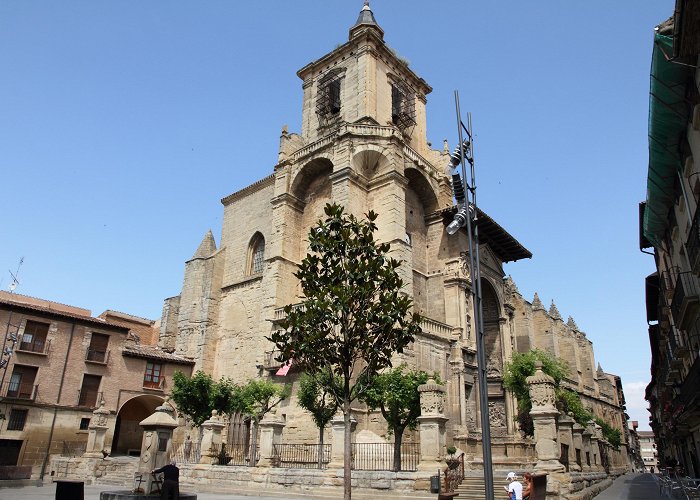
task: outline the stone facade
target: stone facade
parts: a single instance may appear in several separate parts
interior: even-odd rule
[[[566,360],[573,368],[568,384],[580,393],[594,412],[622,430],[624,414],[611,376],[596,369],[592,344],[573,322],[564,323],[554,305],[547,312],[537,298],[531,303],[523,299],[512,280],[504,275],[503,263],[532,255],[484,212],[479,212],[481,274],[488,368],[489,408],[479,408],[475,356],[476,349],[471,277],[468,266],[466,231],[448,237],[444,224],[452,218],[453,195],[444,168],[449,162],[447,143],[442,150],[431,149],[426,137],[426,98],[432,88],[389,49],[369,7],[365,6],[347,42],[298,71],[303,91],[301,133],[281,132],[278,162],[265,178],[222,199],[224,218],[219,248],[210,231],[186,265],[181,293],[164,301],[159,345],[195,361],[195,369],[243,383],[248,378],[265,377],[294,384],[293,396],[278,409],[285,426],[282,442],[316,442],[317,431],[307,414],[296,405],[296,372],[278,378],[271,343],[265,338],[278,327],[284,305],[300,303],[300,288],[293,274],[307,251],[307,232],[323,214],[323,205],[332,201],[342,204],[348,212],[361,216],[371,209],[378,213],[378,240],[390,243],[393,255],[403,261],[401,273],[416,311],[425,317],[420,336],[395,362],[438,374],[445,383],[446,442],[464,450],[472,467],[480,467],[480,411],[488,411],[494,442],[494,462],[507,466],[534,464],[533,442],[522,438],[515,419],[516,401],[502,386],[504,364],[516,352],[540,347]],[[386,435],[386,426],[379,414],[370,414],[357,405],[357,430]],[[419,440],[418,434],[407,432],[406,440]]]

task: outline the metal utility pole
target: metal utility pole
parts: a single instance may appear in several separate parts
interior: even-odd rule
[[[494,491],[490,425],[488,407],[487,365],[485,349],[479,252],[479,242],[477,218],[476,187],[471,113],[468,113],[467,126],[462,122],[459,99],[459,93],[455,91],[455,102],[459,141],[458,148],[452,156],[452,169],[456,167],[455,159],[460,161],[463,181],[459,179],[459,174],[454,170],[452,174],[453,190],[459,207],[454,219],[447,229],[448,234],[454,234],[461,227],[466,226],[468,239],[468,248],[472,285],[471,289],[474,308],[474,317],[477,330],[476,343],[480,417],[482,436],[483,462],[486,500],[494,500]],[[470,165],[470,177],[467,183],[466,160]],[[463,133],[467,133],[467,139],[463,138]]]

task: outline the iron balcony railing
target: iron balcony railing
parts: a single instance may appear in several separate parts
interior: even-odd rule
[[[671,304],[671,310],[675,325],[681,329],[690,315],[687,314],[693,305],[697,305],[700,293],[700,281],[696,275],[690,272],[680,272],[677,274],[673,298]]]
[[[276,349],[271,351],[266,351],[263,363],[263,368],[267,370],[277,370],[282,367],[283,363],[275,359],[281,354],[279,350]]]
[[[700,267],[700,263],[699,259],[700,255],[700,207],[696,209],[686,243],[686,248],[688,257],[693,270],[697,271]]]
[[[38,385],[34,384],[34,382],[15,382],[11,381],[9,382],[5,382],[0,389],[0,394],[4,397],[10,399],[18,399],[35,401],[38,393]]]
[[[90,390],[81,390],[78,394],[78,401],[76,405],[85,407],[96,408],[100,403],[103,399],[103,393],[98,391]]]
[[[109,350],[100,350],[89,348],[86,351],[85,360],[89,362],[104,364],[107,364],[109,360]]]
[[[32,340],[31,342],[27,342],[21,341],[17,347],[17,351],[25,352],[29,352],[39,354],[47,354],[50,346],[50,341],[46,339],[37,338]]]

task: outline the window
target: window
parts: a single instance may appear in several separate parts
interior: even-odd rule
[[[106,363],[108,358],[108,353],[107,349],[109,341],[109,335],[106,335],[92,332],[90,344],[86,353],[86,360],[89,361],[101,363]]]
[[[12,409],[10,413],[7,430],[14,430],[19,431],[23,430],[26,421],[28,410],[26,409]]]
[[[15,365],[5,394],[8,398],[33,399],[35,392],[34,382],[37,374],[37,368],[35,367],[19,365]]]
[[[264,238],[260,233],[256,233],[251,240],[249,247],[249,255],[248,274],[251,275],[259,274],[263,272],[264,262],[265,242]]]
[[[91,419],[89,418],[81,418],[81,420],[79,426],[79,430],[89,430],[89,426]]]
[[[148,362],[145,369],[143,385],[146,388],[162,388],[163,377],[161,376],[162,366],[163,365],[150,362]]]
[[[169,433],[167,432],[159,432],[158,435],[158,450],[159,452],[163,452],[167,451],[167,446],[169,438]]]
[[[50,324],[41,323],[29,320],[27,320],[25,326],[20,343],[19,349],[21,350],[42,353],[45,351],[46,340]]]
[[[101,380],[101,376],[84,374],[83,380],[79,396],[78,406],[96,407],[98,399],[99,392],[98,392]]]
[[[321,120],[329,118],[339,114],[341,109],[341,81],[343,74],[343,70],[331,70],[319,78],[318,83],[318,94],[316,106],[316,111]]]
[[[415,94],[404,82],[397,82],[392,85],[392,123],[404,130],[416,124],[415,117]]]

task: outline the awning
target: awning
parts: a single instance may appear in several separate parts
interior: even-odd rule
[[[654,41],[650,79],[649,124],[649,162],[647,184],[647,201],[643,224],[644,235],[654,246],[658,246],[663,238],[668,222],[668,214],[674,200],[674,184],[678,173],[681,169],[680,145],[685,133],[688,117],[688,107],[684,100],[686,84],[688,80],[688,70],[686,66],[667,61],[673,52],[673,37],[656,33]]]

